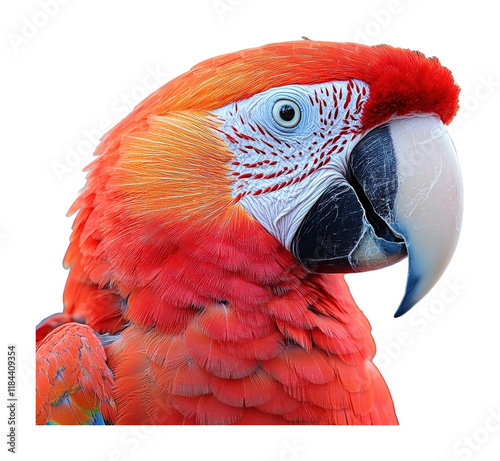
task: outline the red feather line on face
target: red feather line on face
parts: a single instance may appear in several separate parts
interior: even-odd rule
[[[66,315],[84,319],[97,333],[121,333],[121,338],[106,347],[107,364],[115,379],[112,401],[105,383],[104,390],[84,389],[93,399],[86,411],[92,418],[98,405],[110,420],[114,420],[114,401],[118,409],[116,420],[120,424],[257,423],[393,424],[397,422],[390,396],[381,376],[370,361],[375,352],[369,324],[354,303],[341,276],[320,276],[306,273],[289,252],[242,209],[231,196],[230,163],[233,159],[210,111],[274,87],[293,84],[307,85],[338,80],[358,79],[370,84],[370,97],[363,110],[364,129],[378,124],[391,117],[417,111],[437,113],[447,124],[456,112],[458,91],[448,70],[418,53],[394,48],[306,41],[271,45],[207,60],[159,89],[105,136],[97,151],[101,155],[89,168],[88,184],[69,212],[78,211],[64,265],[71,268],[64,297]],[[74,327],[67,331],[85,352],[89,341],[99,345],[89,326],[84,333]],[[48,363],[40,365],[43,392],[51,390],[44,377],[54,380],[57,374]],[[56,400],[41,402],[45,421]],[[103,355],[97,361],[103,377],[108,377]],[[46,327],[52,329],[62,317]],[[62,329],[48,333],[62,335]]]

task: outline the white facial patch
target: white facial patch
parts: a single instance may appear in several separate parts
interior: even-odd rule
[[[333,180],[346,176],[348,155],[363,133],[360,121],[364,104],[368,97],[368,85],[360,80],[349,80],[307,86],[293,85],[276,88],[258,94],[248,99],[230,104],[213,111],[221,120],[220,130],[234,156],[232,163],[233,195],[251,215],[255,218],[288,249],[295,234],[306,214]]]

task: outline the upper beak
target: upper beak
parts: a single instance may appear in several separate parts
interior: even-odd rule
[[[382,268],[409,256],[409,270],[405,295],[394,316],[401,316],[425,296],[444,272],[455,250],[461,226],[463,205],[462,181],[455,150],[447,131],[438,116],[426,115],[400,118],[373,129],[356,145],[350,154],[343,178],[332,183],[307,214],[292,241],[291,250],[303,265],[314,271],[347,273]]]

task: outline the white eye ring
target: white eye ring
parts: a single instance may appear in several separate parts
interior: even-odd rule
[[[298,125],[301,119],[301,111],[299,106],[294,102],[288,99],[281,99],[275,102],[272,110],[272,114],[274,119],[276,123],[282,127],[287,128],[292,128]]]

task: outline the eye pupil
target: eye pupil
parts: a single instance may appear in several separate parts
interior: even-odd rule
[[[276,123],[281,127],[287,129],[293,128],[298,125],[301,119],[301,110],[298,104],[292,100],[284,99],[280,99],[275,102],[272,111],[272,115]]]
[[[280,118],[285,122],[289,122],[294,119],[295,115],[295,110],[292,106],[288,104],[284,104],[280,109],[279,114]]]

